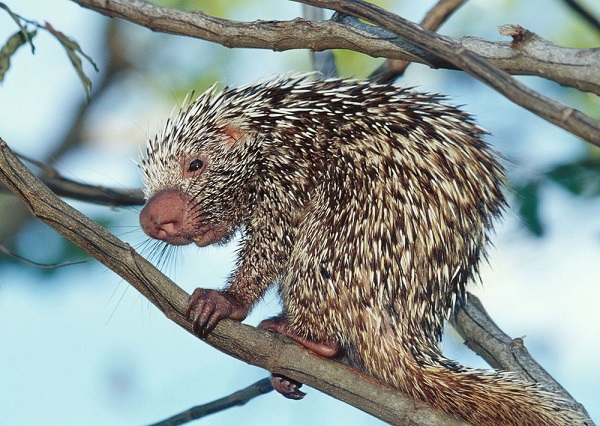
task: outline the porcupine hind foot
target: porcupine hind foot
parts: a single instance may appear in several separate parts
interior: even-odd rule
[[[306,339],[298,335],[291,330],[287,321],[282,316],[278,316],[262,321],[257,328],[286,336],[299,343],[308,349],[323,357],[330,358],[335,356],[339,353],[340,347],[338,343],[332,342],[318,342]],[[271,382],[275,390],[287,398],[297,400],[302,399],[307,393],[298,390],[303,384],[285,376],[277,374],[272,374],[271,378]]]

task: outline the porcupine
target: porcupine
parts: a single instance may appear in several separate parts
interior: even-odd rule
[[[285,334],[325,357],[345,353],[357,368],[431,406],[476,425],[549,425],[584,424],[556,395],[506,373],[468,369],[443,356],[439,348],[444,320],[457,300],[464,300],[466,283],[476,276],[494,218],[500,215],[505,203],[502,192],[503,170],[482,138],[484,133],[466,112],[445,103],[442,97],[375,83],[337,79],[312,81],[305,77],[290,76],[222,91],[211,88],[167,122],[164,130],[151,140],[141,164],[148,202],[140,214],[140,222],[147,235],[173,245],[195,244],[202,246],[228,241],[239,229],[243,233],[237,265],[224,291],[196,289],[189,301],[188,313],[197,335],[204,336],[224,317],[242,321],[269,287],[277,284],[284,308],[280,316],[262,323],[263,328]],[[277,387],[291,398],[302,397],[289,381]]]

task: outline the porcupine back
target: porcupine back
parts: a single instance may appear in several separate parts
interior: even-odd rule
[[[258,227],[282,228],[290,243],[286,258],[272,277],[278,281],[286,315],[292,331],[305,338],[320,341],[339,341],[356,367],[434,407],[478,425],[547,425],[582,424],[580,418],[557,397],[510,374],[470,370],[444,358],[438,348],[444,320],[458,298],[464,298],[465,286],[476,274],[493,221],[504,204],[501,188],[503,171],[482,138],[483,132],[463,111],[443,103],[440,97],[383,85],[347,80],[310,81],[300,78],[286,78],[203,96],[179,116],[161,136],[171,156],[180,156],[182,151],[193,151],[226,123],[234,123],[245,146],[234,155],[222,154],[231,171],[211,189],[188,187],[197,203],[228,206],[221,211],[238,210],[234,222],[251,232]],[[164,176],[154,168],[145,174]],[[267,246],[271,241],[253,242]]]

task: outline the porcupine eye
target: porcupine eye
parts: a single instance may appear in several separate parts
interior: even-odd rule
[[[202,160],[200,159],[192,159],[194,160],[190,161],[188,171],[190,172],[194,172],[199,170],[202,169],[202,168],[204,164]]]

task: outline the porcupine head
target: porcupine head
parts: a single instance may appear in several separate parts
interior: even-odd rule
[[[499,213],[504,200],[500,189],[503,171],[481,138],[483,131],[473,124],[466,113],[440,102],[437,96],[419,94],[389,86],[341,80],[319,82],[285,79],[218,92],[212,88],[166,123],[165,130],[149,143],[142,165],[148,201],[140,215],[140,222],[147,235],[173,245],[195,244],[202,246],[228,241],[237,230],[242,230],[242,243],[237,264],[224,291],[195,290],[188,308],[196,334],[205,335],[223,317],[242,320],[268,287],[278,282],[284,306],[283,326],[274,328],[321,354],[331,357],[340,345],[358,360],[358,368],[440,410],[480,425],[545,425],[582,424],[576,413],[560,408],[549,394],[510,375],[470,370],[444,358],[437,347],[445,317],[476,271],[493,217]]]
[[[194,104],[177,116],[168,120],[164,131],[148,144],[146,159],[142,160],[142,167],[148,201],[140,219],[144,231],[150,236],[172,245],[183,245],[194,243],[200,247],[227,242],[239,227],[248,212],[253,193],[249,187],[256,169],[256,150],[251,147],[256,139],[247,135],[242,122],[234,111],[227,115],[220,107],[222,98],[212,99],[216,91],[211,88]]]

